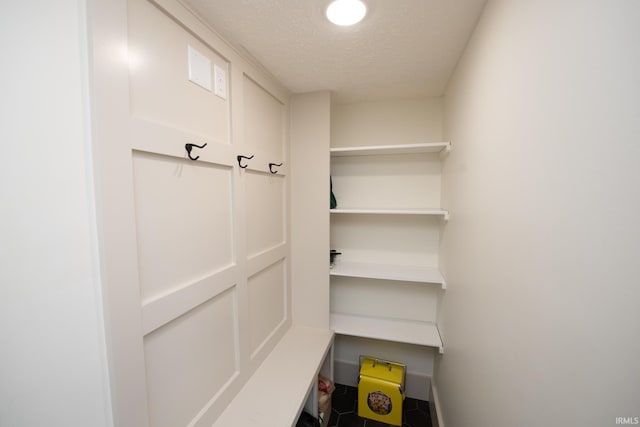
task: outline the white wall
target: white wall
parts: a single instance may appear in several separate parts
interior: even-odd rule
[[[370,102],[339,104],[331,105],[331,147],[403,144],[439,141],[442,137],[442,98],[415,98],[393,99]]]
[[[0,49],[3,53],[3,68],[0,86],[0,136],[3,163],[0,172],[0,421],[1,426],[56,426],[99,427],[112,425],[97,260],[97,249],[93,198],[88,107],[87,34],[85,26],[85,0],[66,0],[56,2],[40,1],[14,2],[4,5],[0,18]]]
[[[444,204],[452,212],[441,245],[441,263],[448,281],[440,322],[446,352],[436,367],[435,383],[444,421],[448,427],[553,426],[613,426],[617,417],[640,417],[640,262],[640,195],[640,83],[640,3],[633,1],[490,1],[445,95],[445,137],[451,140],[454,148],[445,165],[443,179]]]

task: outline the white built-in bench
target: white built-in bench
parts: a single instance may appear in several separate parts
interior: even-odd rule
[[[315,396],[317,388],[317,377],[331,349],[333,344],[334,334],[332,330],[292,326],[216,421],[213,427],[285,427],[294,426],[310,395]]]

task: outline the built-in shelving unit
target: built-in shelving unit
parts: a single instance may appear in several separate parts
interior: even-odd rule
[[[334,180],[334,190],[339,200],[338,207],[329,211],[332,215],[333,245],[335,240],[344,246],[331,247],[345,252],[331,268],[332,285],[341,297],[348,294],[352,301],[341,299],[338,311],[331,314],[331,328],[338,334],[433,347],[443,353],[443,344],[435,321],[435,314],[426,316],[419,307],[414,306],[414,313],[391,310],[391,315],[381,315],[372,307],[363,310],[372,294],[388,288],[394,294],[402,282],[412,282],[410,290],[402,289],[405,304],[408,291],[413,299],[426,295],[434,299],[433,285],[446,289],[446,281],[437,267],[437,250],[440,225],[437,219],[448,221],[450,212],[439,207],[441,159],[452,148],[449,142],[331,148],[330,153],[336,164],[331,163]],[[382,198],[387,206],[375,206],[376,198]],[[361,282],[355,282],[342,278],[357,278]],[[351,289],[345,295],[343,289]],[[395,304],[392,298],[388,304]],[[419,207],[432,204],[436,206]]]

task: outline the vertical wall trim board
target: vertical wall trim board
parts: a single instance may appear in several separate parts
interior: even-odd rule
[[[435,383],[431,380],[430,387],[430,393],[429,404],[430,412],[432,423],[432,427],[446,427],[442,419],[442,415],[440,407],[440,403]]]
[[[329,273],[327,252],[329,248],[329,206],[327,201],[329,190],[330,92],[315,92],[306,94],[297,94],[291,97],[290,123],[291,157],[291,207],[292,299],[293,320],[296,325],[323,328],[329,328]]]

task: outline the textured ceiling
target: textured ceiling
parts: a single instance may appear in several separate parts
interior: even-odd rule
[[[249,53],[277,79],[295,94],[319,90],[331,90],[334,102],[348,102],[419,96],[440,96],[473,29],[486,0],[364,0],[369,8],[368,14],[362,22],[352,27],[338,27],[329,23],[323,14],[329,0],[182,0],[206,20],[214,29],[238,48]]]

